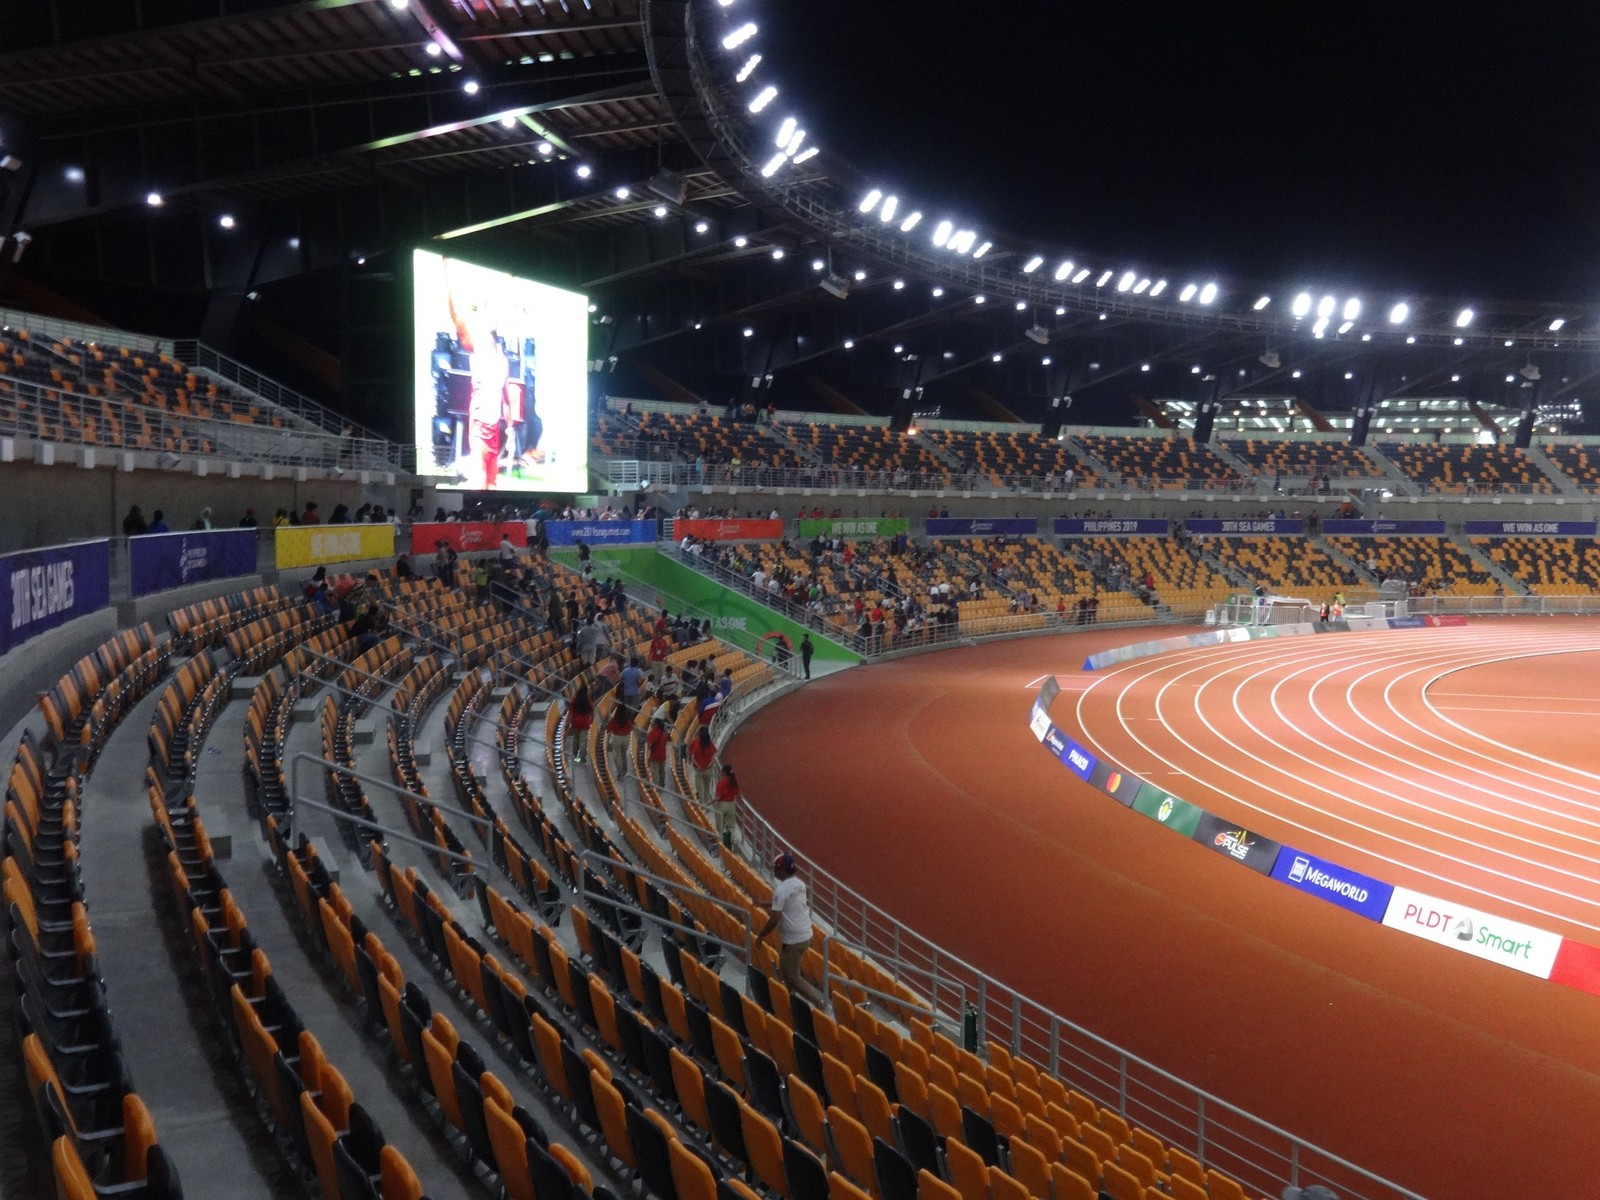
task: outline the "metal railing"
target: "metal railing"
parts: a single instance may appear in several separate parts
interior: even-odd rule
[[[190,458],[204,457],[289,467],[384,472],[404,472],[399,446],[391,442],[238,422],[179,416],[168,410],[133,403],[114,396],[95,397],[20,380],[0,378],[0,396],[11,402],[0,405],[0,435],[106,450],[142,451]]]
[[[172,353],[173,345],[171,341],[121,330],[44,316],[36,313],[0,308],[0,323],[9,329],[27,330],[29,334],[57,340],[66,339],[81,343],[100,343],[107,346],[124,347],[154,354]]]

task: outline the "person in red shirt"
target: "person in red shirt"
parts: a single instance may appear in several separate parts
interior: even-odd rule
[[[716,786],[713,808],[719,833],[725,847],[731,850],[737,825],[736,807],[740,796],[739,786],[733,769],[730,765],[724,765],[722,777]]]
[[[653,784],[658,788],[665,786],[665,772],[669,739],[665,724],[660,718],[652,719],[646,738],[649,773]]]
[[[627,774],[628,752],[633,726],[634,714],[624,705],[618,704],[614,708],[605,728],[607,736],[607,765],[613,779],[619,786]]]
[[[586,758],[590,731],[593,725],[594,711],[587,684],[580,684],[569,705],[568,713],[569,733],[573,743],[572,759],[574,763],[582,763]]]
[[[716,769],[715,764],[717,749],[710,736],[708,727],[702,724],[688,751],[696,796],[702,804],[709,804],[713,797],[713,789],[716,782]]]
[[[652,680],[659,680],[673,646],[666,635],[663,627],[658,627],[649,645],[648,654],[649,672]]]

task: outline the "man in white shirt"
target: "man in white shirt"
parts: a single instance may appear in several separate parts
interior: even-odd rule
[[[778,976],[791,993],[810,998],[801,974],[801,966],[812,937],[812,924],[806,884],[798,876],[795,858],[787,853],[779,853],[773,863],[773,871],[778,880],[770,906],[771,915],[757,936],[757,942],[762,941],[776,928],[779,933],[780,946]]]

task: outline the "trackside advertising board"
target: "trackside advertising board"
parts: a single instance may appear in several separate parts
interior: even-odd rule
[[[257,530],[249,529],[178,532],[136,536],[129,539],[130,595],[137,597],[192,584],[252,574],[257,570]]]
[[[1562,941],[1558,935],[1401,887],[1395,887],[1383,920],[1383,925],[1476,957],[1544,979],[1549,979]]]
[[[282,527],[275,529],[275,547],[276,567],[282,569],[393,557],[395,553],[395,531],[393,525],[353,525]]]
[[[1289,847],[1283,847],[1272,870],[1272,878],[1311,895],[1344,908],[1376,922],[1383,922],[1394,889],[1391,885],[1350,870],[1335,863]]]
[[[0,591],[0,653],[6,652],[38,635],[106,607],[110,602],[110,567],[109,542],[101,540],[15,553],[0,558],[0,569],[7,583]]]
[[[1131,806],[1134,810],[1185,836],[1192,837],[1204,813],[1201,808],[1175,797],[1148,783],[1142,783]]]
[[[1280,844],[1223,819],[1209,812],[1201,812],[1192,834],[1195,841],[1234,861],[1242,864],[1262,874],[1271,875],[1281,849]]]

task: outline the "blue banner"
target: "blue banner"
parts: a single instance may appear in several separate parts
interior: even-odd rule
[[[258,566],[256,528],[143,535],[129,540],[130,592],[134,598],[191,584],[255,574]]]
[[[1467,521],[1462,528],[1467,535],[1498,537],[1537,536],[1550,536],[1592,538],[1596,536],[1597,526],[1595,522],[1568,521]]]
[[[1442,521],[1416,520],[1355,520],[1327,519],[1322,524],[1322,533],[1331,536],[1369,536],[1392,535],[1442,536],[1447,532],[1446,522]]]
[[[576,521],[548,520],[543,523],[551,546],[571,546],[580,540],[589,545],[652,543],[657,540],[657,523],[653,520]]]
[[[1167,535],[1171,528],[1167,519],[1137,518],[1116,519],[1112,518],[1055,518],[1051,524],[1054,535],[1066,537],[1097,536]]]
[[[1188,533],[1201,536],[1218,535],[1299,535],[1304,533],[1304,521],[1300,519],[1248,518],[1204,519],[1187,519],[1183,524]]]
[[[994,519],[926,518],[926,536],[933,537],[1030,536],[1037,533],[1038,523],[1036,519],[1022,518]]]
[[[1318,857],[1284,846],[1272,870],[1272,877],[1295,888],[1375,921],[1383,921],[1393,890],[1392,886]]]
[[[7,581],[0,595],[0,653],[7,652],[37,635],[108,606],[110,571],[109,542],[103,540],[12,554],[0,558],[0,568]]]

